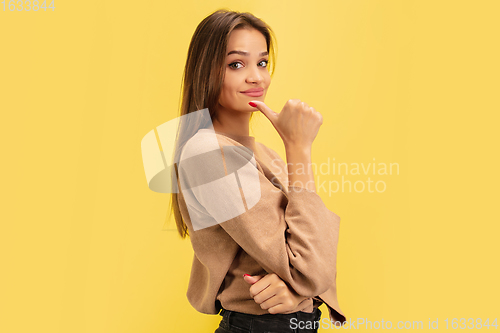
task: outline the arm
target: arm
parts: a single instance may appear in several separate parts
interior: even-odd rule
[[[269,273],[275,273],[301,296],[312,297],[325,292],[331,285],[336,273],[336,251],[340,218],[326,207],[320,197],[313,191],[299,187],[290,186],[286,195],[272,184],[249,160],[244,151],[232,150],[227,146],[223,146],[224,154],[215,152],[214,155],[198,155],[195,161],[180,160],[179,165],[179,178],[193,226],[198,218],[204,220],[204,225],[213,226],[218,224],[252,257]]]
[[[251,284],[250,290],[250,294],[256,303],[260,305],[262,309],[267,309],[270,314],[277,314],[281,313],[286,314],[301,311],[308,312],[312,312],[312,303],[305,301],[310,299],[310,297],[300,296],[283,281],[280,277],[273,273],[262,276],[252,276],[245,274],[244,279],[247,283]]]
[[[313,171],[311,167],[311,146],[293,145],[286,145],[286,157],[287,159],[289,186],[295,186],[304,188],[314,192],[316,192],[316,190]]]

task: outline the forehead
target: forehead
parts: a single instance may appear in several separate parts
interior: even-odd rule
[[[257,30],[253,29],[244,28],[242,29],[237,29],[232,31],[229,38],[228,43],[227,50],[228,52],[234,50],[249,51],[256,54],[267,50],[267,45],[266,40],[263,34]]]

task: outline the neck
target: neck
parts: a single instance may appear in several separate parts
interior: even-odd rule
[[[249,124],[251,113],[249,112],[234,111],[230,112],[220,112],[220,109],[217,113],[217,119],[214,119],[213,124],[213,129],[217,132],[225,133],[240,136],[249,136]]]

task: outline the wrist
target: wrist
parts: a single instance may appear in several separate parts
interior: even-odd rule
[[[292,153],[306,154],[310,154],[312,149],[312,146],[310,145],[298,144],[285,144],[285,150],[287,154]]]

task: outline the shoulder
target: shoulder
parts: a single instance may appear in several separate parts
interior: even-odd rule
[[[210,131],[200,130],[190,138],[186,142],[182,148],[180,158],[181,161],[195,156],[199,156],[209,152],[220,150],[221,145],[226,146],[230,145],[235,146],[236,144],[226,137]]]
[[[256,141],[255,143],[257,148],[258,148],[262,151],[266,152],[266,153],[274,155],[279,156],[277,152],[271,148],[267,146],[261,142]]]
[[[209,131],[198,131],[195,135],[190,138],[181,149],[181,153],[178,162],[178,168],[180,176],[189,176],[190,179],[202,179],[206,182],[215,180],[224,177],[226,173],[231,173],[236,171],[250,162],[255,166],[255,161],[252,150],[222,135]]]
[[[281,157],[275,150],[267,146],[260,142],[256,142],[256,146],[262,154],[263,153],[266,157],[266,159],[274,163],[281,164],[285,164],[284,160]]]

